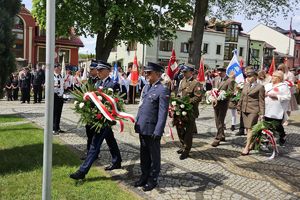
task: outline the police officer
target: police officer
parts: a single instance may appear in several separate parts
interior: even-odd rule
[[[215,120],[217,131],[215,138],[211,145],[216,148],[220,143],[220,141],[225,141],[225,136],[224,129],[225,125],[224,123],[226,115],[228,108],[229,100],[229,96],[227,96],[226,99],[216,102],[216,104],[213,104],[215,119]],[[234,86],[235,82],[232,76],[230,78],[226,76],[226,69],[222,67],[217,68],[217,69],[219,76],[215,81],[215,87],[219,90],[223,90],[227,92],[233,92],[234,90]]]
[[[91,145],[87,155],[87,157],[76,172],[72,174],[70,174],[70,178],[77,180],[80,179],[84,179],[94,161],[96,160],[100,151],[101,145],[104,139],[105,139],[109,148],[112,158],[112,164],[104,169],[109,170],[120,169],[122,160],[121,158],[120,151],[117,144],[116,140],[114,137],[111,127],[107,127],[101,128],[99,132],[97,132],[92,128],[89,130],[94,131]],[[97,61],[97,66],[98,76],[100,80],[96,83],[96,87],[111,88],[115,88],[115,92],[119,88],[118,84],[113,83],[113,80],[109,76],[111,69],[111,65],[103,61]]]
[[[181,81],[179,85],[178,92],[178,96],[184,97],[187,96],[190,98],[190,102],[193,106],[192,112],[189,115],[188,121],[183,124],[185,125],[180,126],[176,126],[177,131],[181,144],[181,148],[176,153],[181,154],[179,158],[182,160],[187,158],[191,149],[192,145],[193,134],[197,134],[197,129],[195,121],[199,114],[198,106],[202,98],[201,91],[201,86],[199,82],[193,77],[194,68],[189,66],[184,65],[186,66],[183,66],[182,70],[184,77]]]
[[[54,65],[54,104],[53,123],[53,134],[55,135],[59,135],[57,134],[65,132],[60,129],[60,121],[63,107],[64,99],[63,101],[64,85],[64,80],[61,74],[61,69],[62,71],[61,65],[58,63]]]
[[[157,64],[149,62],[144,70],[146,73],[146,78],[149,83],[145,85],[141,95],[141,100],[137,116],[135,127],[135,131],[139,133],[140,145],[140,161],[141,169],[142,173],[139,180],[133,186],[138,187],[143,186],[143,191],[149,191],[156,187],[161,165],[160,142],[162,134],[163,136],[164,129],[166,122],[168,110],[169,98],[170,92],[167,85],[163,85],[161,82],[161,75],[163,72],[163,67]]]

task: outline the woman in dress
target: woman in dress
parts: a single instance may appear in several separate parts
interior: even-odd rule
[[[264,115],[265,111],[265,91],[264,86],[260,85],[262,84],[257,83],[257,74],[253,69],[251,70],[247,70],[246,73],[247,79],[246,83],[247,82],[243,88],[238,106],[242,116],[243,120],[244,126],[246,129],[247,137],[247,141],[246,145],[241,154],[242,156],[249,155],[249,153],[252,148],[252,126],[256,124],[258,122],[259,118],[262,119]]]
[[[284,129],[282,125],[283,121],[287,118],[286,111],[287,111],[289,106],[289,102],[291,98],[290,90],[287,85],[283,82],[284,78],[284,73],[280,71],[275,71],[273,74],[272,78],[272,82],[266,85],[265,88],[266,93],[265,96],[265,121],[274,121],[278,122],[276,129],[279,133],[279,144],[282,145],[285,143],[286,139],[286,135]]]

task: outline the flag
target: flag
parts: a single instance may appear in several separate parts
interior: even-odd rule
[[[66,76],[66,71],[65,66],[66,68],[65,63],[64,55],[63,54],[62,63],[61,65],[62,69],[61,74],[64,79]]]
[[[269,68],[268,74],[272,76],[272,75],[275,70],[275,60],[274,56],[273,56],[271,64]]]
[[[119,76],[117,62],[114,64],[113,74],[112,75],[112,79],[114,83],[118,83],[120,79]]]
[[[176,50],[172,49],[172,53],[170,59],[168,63],[167,74],[170,78],[171,79],[173,80],[174,76],[177,72],[179,68],[178,67],[176,60],[176,56],[175,51]]]
[[[264,56],[262,54],[261,63],[261,70],[260,68],[261,71],[264,70]]]
[[[129,85],[136,86],[138,84],[138,80],[139,76],[138,71],[138,66],[136,54],[135,54],[133,63],[132,70],[130,76],[131,74],[131,84]]]
[[[240,68],[243,69],[244,63],[244,61],[242,57],[240,60]]]
[[[200,60],[200,66],[198,71],[197,80],[198,81],[202,83],[206,82],[205,81],[204,66],[204,62],[203,55]]]
[[[292,26],[292,17],[290,23],[289,37],[289,38],[293,38],[292,31],[293,33]]]
[[[235,49],[233,52],[233,56],[226,70],[226,75],[229,76],[232,71],[234,72],[235,76],[235,81],[238,83],[244,82],[244,78],[242,70],[238,60],[237,54],[237,50]]]
[[[80,78],[84,81],[88,80],[87,79],[87,62],[84,66],[83,75],[82,73],[82,78]],[[82,67],[82,62],[81,65]]]

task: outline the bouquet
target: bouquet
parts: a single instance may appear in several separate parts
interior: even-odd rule
[[[244,82],[240,82],[242,83],[237,84],[235,92],[233,94],[231,101],[237,102],[239,101],[241,97],[241,93],[243,89],[244,85]]]
[[[122,133],[124,126],[124,122],[121,120],[129,120],[134,123],[134,117],[131,115],[124,112],[124,103],[121,97],[118,93],[114,92],[113,89],[109,88],[106,89],[102,88],[96,89],[93,85],[89,83],[85,83],[80,87],[75,89],[73,93],[75,99],[74,104],[75,106],[74,111],[80,114],[80,118],[79,123],[84,124],[90,124],[98,133],[101,128],[110,127],[114,125],[119,124]]]
[[[252,140],[254,143],[254,148],[255,150],[259,150],[262,143],[266,141],[268,141],[271,143],[273,150],[273,152],[270,158],[268,159],[272,159],[275,157],[276,151],[278,154],[278,150],[275,138],[273,133],[272,130],[276,130],[276,126],[278,125],[278,122],[271,122],[261,121],[252,127]]]
[[[218,101],[223,100],[225,100],[226,99],[228,95],[225,90],[218,90],[217,88],[213,88],[212,90],[206,92],[205,94],[206,98],[206,102],[207,104],[211,104],[211,103],[215,106],[216,106]]]
[[[193,107],[189,100],[190,100],[188,96],[184,96],[186,97],[178,98],[171,98],[170,100],[169,113],[169,117],[173,119],[172,121],[172,125],[175,126],[180,126],[178,127],[184,126],[184,122],[188,121],[189,117],[192,113],[192,109]]]

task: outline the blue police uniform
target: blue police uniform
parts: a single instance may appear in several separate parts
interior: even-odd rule
[[[111,127],[104,127],[106,128],[101,128],[99,133],[94,132],[93,136],[89,151],[85,160],[81,165],[79,170],[73,174],[70,175],[71,178],[76,179],[83,179],[88,172],[93,163],[97,158],[99,153],[100,153],[101,144],[102,144],[104,139],[105,139],[109,148],[112,158],[112,164],[109,168],[105,168],[110,170],[114,169],[121,168],[121,163],[122,161],[120,151],[117,144],[116,140],[114,137]],[[104,81],[100,80],[95,84],[97,88],[101,86],[104,88],[119,88],[118,85],[114,84],[113,81],[110,77],[107,77]],[[102,65],[104,66],[98,66],[97,69],[101,69],[105,68],[109,69],[112,67],[108,64],[103,62],[104,61],[98,61],[105,64]],[[92,128],[90,131],[94,131]]]
[[[143,186],[145,191],[153,189],[157,184],[157,180],[159,175],[161,163],[160,146],[160,139],[163,134],[167,118],[168,109],[169,103],[169,98],[170,92],[167,86],[162,84],[159,79],[157,82],[151,85],[147,83],[144,88],[141,96],[141,100],[138,112],[136,119],[135,130],[139,134],[140,144],[140,157],[141,169],[142,173],[139,181],[135,182],[135,187]],[[162,67],[153,63],[148,63],[148,66],[145,67],[145,71],[161,71],[164,69]]]

